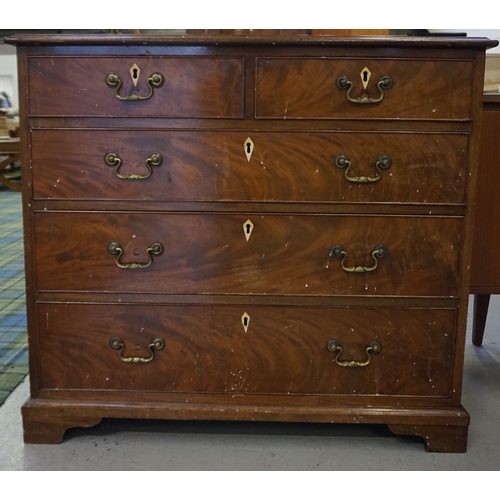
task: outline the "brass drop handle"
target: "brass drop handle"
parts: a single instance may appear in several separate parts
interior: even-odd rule
[[[371,104],[380,102],[384,97],[384,90],[388,90],[393,87],[394,81],[390,76],[386,75],[381,77],[377,84],[377,89],[378,87],[380,93],[378,97],[374,98],[371,98],[366,95],[366,88],[360,97],[353,98],[350,94],[353,87],[353,83],[349,79],[347,76],[343,75],[336,78],[336,85],[339,90],[343,91],[347,90],[346,96],[349,101],[354,103],[361,104]]]
[[[119,268],[124,269],[143,269],[148,267],[152,264],[153,260],[153,255],[158,256],[162,254],[164,250],[163,244],[158,242],[152,243],[146,251],[146,253],[149,257],[149,261],[145,263],[123,263],[119,261],[123,253],[123,248],[120,243],[116,241],[113,241],[108,244],[108,252],[112,255],[117,255],[116,264]]]
[[[137,94],[132,94],[125,96],[120,95],[120,91],[123,85],[123,82],[119,75],[115,73],[111,73],[107,75],[106,81],[107,85],[115,89],[115,95],[119,100],[128,101],[135,101],[146,100],[152,97],[154,93],[154,88],[159,88],[163,85],[165,80],[164,76],[160,73],[154,73],[148,78],[147,83],[150,90],[148,95],[144,96]]]
[[[153,153],[144,161],[148,169],[148,174],[121,174],[120,169],[122,164],[122,160],[115,152],[110,152],[105,155],[104,160],[107,165],[111,167],[115,168],[115,174],[118,178],[122,179],[131,180],[141,180],[149,178],[153,172],[153,167],[159,167],[163,161],[163,156],[159,153]]]
[[[368,365],[371,361],[371,355],[380,354],[382,347],[378,341],[374,340],[369,343],[365,349],[368,358],[364,361],[357,361],[353,360],[347,361],[342,361],[339,359],[342,353],[342,347],[340,343],[337,339],[332,339],[327,342],[326,346],[327,350],[334,353],[336,352],[337,354],[335,361],[336,364],[342,367],[363,367]]]
[[[345,173],[344,175],[347,180],[354,183],[372,183],[377,181],[381,179],[382,175],[382,170],[386,170],[390,168],[392,164],[392,160],[390,156],[386,155],[383,155],[378,158],[375,164],[376,169],[377,173],[374,177],[366,176],[349,176],[349,170],[351,166],[351,162],[347,156],[343,154],[340,154],[334,157],[334,166],[341,170],[345,169]]]
[[[347,257],[347,253],[341,245],[335,244],[337,245],[332,246],[329,253],[330,257],[341,260],[341,266],[344,271],[352,273],[361,273],[368,272],[372,271],[376,269],[378,265],[378,259],[386,256],[388,252],[387,247],[381,244],[376,246],[371,253],[374,262],[372,266],[360,266],[346,267],[345,262]]]
[[[119,350],[119,358],[122,362],[129,363],[146,363],[150,362],[154,359],[155,351],[163,350],[164,346],[164,342],[162,339],[158,338],[152,341],[148,346],[149,351],[151,352],[151,356],[149,358],[139,357],[123,357],[123,352],[125,348],[125,344],[121,337],[115,336],[110,339],[109,344],[111,348],[115,350]]]

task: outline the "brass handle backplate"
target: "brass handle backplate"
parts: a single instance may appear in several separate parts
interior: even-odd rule
[[[379,96],[375,98],[370,98],[365,87],[360,97],[351,97],[351,91],[353,87],[353,84],[346,75],[341,75],[336,80],[336,85],[339,90],[343,91],[347,91],[346,96],[349,101],[358,104],[371,104],[380,102],[384,97],[384,91],[390,89],[394,84],[393,79],[387,75],[381,77],[377,84],[377,88],[379,89]]]
[[[123,163],[121,158],[114,152],[110,152],[105,155],[104,160],[107,165],[111,167],[115,168],[115,174],[118,178],[122,179],[131,180],[141,180],[149,178],[153,172],[153,167],[158,167],[162,164],[163,158],[160,153],[152,153],[145,161],[146,166],[148,170],[148,174],[123,174],[119,171]]]
[[[158,256],[162,254],[164,250],[163,244],[158,242],[152,243],[146,251],[146,253],[149,257],[149,261],[145,263],[127,263],[125,264],[120,261],[120,259],[123,253],[123,248],[120,243],[116,241],[113,241],[108,244],[108,252],[112,255],[117,255],[116,264],[119,268],[124,269],[143,269],[148,267],[152,264],[153,260],[153,255]]]
[[[337,354],[335,361],[336,364],[342,367],[363,367],[368,365],[371,361],[371,355],[378,354],[381,352],[382,346],[378,341],[374,340],[369,343],[365,349],[368,358],[364,361],[357,361],[353,360],[347,361],[342,361],[339,359],[342,353],[342,347],[340,343],[337,339],[332,339],[327,342],[326,346],[327,350],[334,353],[336,352]]]
[[[377,181],[381,179],[382,175],[382,170],[386,170],[390,168],[392,164],[392,160],[390,156],[386,155],[383,155],[378,158],[375,165],[377,171],[376,175],[372,177],[368,176],[349,176],[349,170],[351,166],[351,162],[347,156],[343,154],[340,154],[334,157],[334,166],[341,170],[345,169],[345,178],[349,181],[355,183],[372,183]]]
[[[381,244],[376,246],[371,253],[374,262],[372,266],[355,266],[349,267],[345,266],[345,262],[347,258],[347,253],[342,246],[337,244],[331,247],[329,254],[330,257],[335,258],[341,260],[341,266],[344,271],[352,273],[361,273],[368,272],[372,271],[376,269],[378,265],[378,259],[386,256],[388,252],[387,247]]]
[[[154,88],[159,88],[163,85],[165,80],[164,76],[160,73],[154,73],[148,78],[147,83],[150,90],[149,94],[144,96],[135,93],[125,96],[120,95],[120,91],[123,85],[123,82],[119,75],[115,73],[111,73],[107,75],[106,81],[107,85],[115,89],[115,95],[119,100],[128,101],[137,101],[146,100],[152,97],[154,93]]]
[[[162,339],[158,338],[152,341],[148,346],[149,351],[151,352],[151,356],[149,358],[139,357],[123,357],[123,352],[125,348],[125,344],[121,337],[115,336],[110,339],[109,344],[112,349],[119,350],[119,359],[126,363],[145,363],[150,362],[154,359],[155,351],[158,351],[164,348],[164,342]]]

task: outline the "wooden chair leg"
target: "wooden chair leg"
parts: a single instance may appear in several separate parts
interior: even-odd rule
[[[477,346],[481,346],[482,344],[484,333],[488,310],[490,299],[490,294],[475,294],[474,297],[473,320],[472,343]]]

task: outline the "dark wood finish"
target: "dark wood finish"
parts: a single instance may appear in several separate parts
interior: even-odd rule
[[[91,416],[68,417],[60,414],[56,415],[52,412],[35,409],[32,410],[27,404],[22,409],[22,414],[24,433],[24,442],[32,444],[58,444],[63,440],[64,434],[69,428],[78,427],[92,427],[100,423],[102,418]]]
[[[214,394],[218,393],[298,395],[302,394],[396,396],[449,396],[452,367],[452,347],[454,343],[454,310],[342,308],[315,308],[268,306],[241,306],[121,305],[41,304],[38,308],[40,332],[41,387],[45,389],[71,390],[144,391],[174,393]],[[120,336],[125,344],[124,356],[151,357],[147,347],[156,338],[164,339],[165,346],[150,363],[133,364],[120,361],[117,350],[110,349],[109,340],[114,336]],[[344,349],[339,361],[352,360],[363,362],[367,360],[366,347],[374,340],[383,345],[380,354],[373,355],[367,367],[342,367],[332,362],[337,354],[326,350],[326,343],[332,338],[338,339]],[[246,313],[249,317],[247,331],[242,327],[241,316]]]
[[[23,409],[25,442],[59,442],[66,427],[92,425],[105,417],[389,424],[394,432],[422,435],[429,450],[464,452],[470,418],[460,403],[471,254],[471,209],[474,199],[485,48],[496,44],[487,40],[377,37],[194,35],[179,37],[124,36],[14,37],[9,41],[18,45],[24,198],[31,397]],[[105,82],[107,71],[119,71],[125,80],[134,62],[146,73],[164,69],[166,82],[149,101],[120,102]],[[334,85],[340,69],[354,80],[368,64],[375,84],[382,71],[392,73],[395,84],[379,104],[355,106]],[[151,148],[160,148],[165,162],[144,182],[115,179],[113,169],[102,163],[103,155],[117,147],[126,169],[137,174]],[[372,175],[373,155],[390,154],[394,163],[375,184],[353,185],[331,163],[337,153],[353,159],[352,175]],[[125,250],[121,262],[145,262],[145,248],[162,237],[165,250],[147,269],[119,269],[107,250],[110,240],[118,240]],[[341,360],[364,360],[366,344],[376,336],[383,348],[365,367],[339,367],[324,344],[337,336],[344,349]],[[346,273],[328,253],[335,243],[348,249],[348,266],[372,266],[372,249],[382,242],[389,250],[373,272]],[[108,341],[119,333],[126,345],[123,356],[146,358],[151,335],[164,338],[165,346],[149,363],[124,363]],[[242,154],[247,136],[256,144],[250,162]],[[255,229],[247,242],[242,227],[249,218]],[[247,333],[240,320],[245,312],[251,317]]]
[[[361,68],[358,61],[328,58],[307,59],[269,58],[259,58],[256,63],[257,69],[256,118],[299,119],[303,118],[396,119],[406,118],[415,119],[446,119],[459,120],[470,119],[471,105],[471,95],[469,85],[474,67],[473,61],[415,61],[373,60],[365,59]],[[347,101],[346,91],[338,89],[335,83],[338,77],[346,75],[353,84],[351,93],[354,98],[361,96],[363,89],[360,72],[365,66],[372,72],[367,92],[371,98],[378,98],[380,94],[376,83],[386,74],[394,80],[393,87],[386,91],[383,100],[374,106],[364,106]]]
[[[310,35],[312,30],[304,29],[187,29],[187,33],[191,35],[235,35],[240,36],[244,35],[253,37],[256,36],[298,35]]]
[[[205,201],[370,202],[403,203],[464,203],[465,189],[468,136],[456,134],[373,133],[299,132],[290,133],[235,131],[220,132],[192,131],[122,131],[52,130],[34,130],[31,135],[33,162],[44,166],[33,173],[33,198],[47,199]],[[348,176],[377,176],[376,163],[380,156],[388,155],[393,163],[375,183],[359,184],[346,180],[345,171],[334,167],[335,156],[345,154],[352,163]],[[104,156],[112,151],[122,159],[121,174],[147,175],[146,159],[154,152],[162,154],[163,161],[147,180],[118,179],[115,170],[105,163]],[[255,146],[250,161],[246,158],[244,144],[249,136]],[[58,149],[51,147],[56,142]]]
[[[232,404],[217,403],[213,396],[209,404],[193,404],[190,397],[182,396],[183,400],[175,403],[152,403],[144,401],[137,403],[129,400],[119,403],[110,404],[102,403],[95,399],[84,404],[77,404],[69,400],[53,399],[30,400],[22,407],[25,443],[38,444],[56,444],[62,441],[61,428],[85,427],[99,423],[97,419],[93,419],[88,415],[100,415],[104,418],[123,418],[195,420],[242,420],[255,421],[308,422],[331,424],[333,416],[328,404],[314,405],[296,405],[276,402],[275,397],[262,404],[245,404],[241,400],[235,405],[235,398],[232,394]],[[438,408],[403,409],[390,407],[382,409],[363,406],[355,408],[340,405],[335,407],[334,421],[338,423],[371,424],[382,424],[391,421],[390,427],[397,433],[418,435],[434,431],[432,436],[434,443],[431,451],[448,452],[464,452],[466,447],[469,416],[463,408],[454,409]],[[442,440],[438,439],[440,429],[450,429],[443,432]],[[419,425],[404,425],[409,419]]]
[[[312,34],[317,35],[328,35],[351,36],[364,36],[385,35],[389,35],[389,29],[312,29]]]
[[[34,57],[28,60],[29,83],[30,91],[29,111],[31,116],[135,116],[233,118],[243,118],[243,59],[194,57],[188,58],[160,58],[144,57],[139,60],[140,75],[135,88],[129,72],[138,59],[120,58],[94,58]],[[124,83],[119,93],[122,97],[136,93],[146,97],[150,91],[147,85],[148,76],[160,72],[166,80],[160,88],[155,89],[153,97],[144,101],[122,101],[115,96],[116,89],[107,85],[106,78],[111,73],[117,74]]]
[[[481,346],[483,340],[485,327],[490,299],[490,294],[475,294],[474,297],[473,320],[472,343],[477,346]]]
[[[30,54],[41,52],[36,48],[40,47],[42,53],[54,51],[60,53],[70,53],[59,48],[64,47],[78,48],[83,47],[86,52],[88,47],[98,47],[97,53],[104,53],[100,48],[110,47],[114,49],[107,54],[113,55],[121,51],[120,47],[125,48],[126,52],[130,53],[129,47],[147,47],[148,51],[156,47],[194,47],[197,54],[199,48],[219,46],[224,47],[231,47],[236,50],[240,47],[265,47],[273,51],[277,46],[291,48],[296,52],[300,47],[320,47],[324,49],[334,48],[340,50],[347,48],[350,52],[360,48],[365,51],[371,48],[392,48],[391,53],[397,53],[400,48],[411,49],[411,57],[418,57],[417,50],[429,48],[433,51],[443,49],[449,54],[450,47],[457,52],[461,49],[471,50],[468,57],[474,57],[474,51],[479,51],[496,46],[494,41],[483,38],[449,37],[371,36],[356,37],[350,36],[314,36],[298,34],[290,36],[263,35],[259,33],[251,36],[237,36],[230,34],[208,35],[195,34],[187,36],[171,35],[150,35],[144,34],[139,36],[127,34],[101,36],[89,34],[39,35],[34,34],[16,35],[6,38],[4,42],[19,47],[29,46]],[[395,57],[387,51],[384,57]],[[144,55],[144,51],[138,51],[137,55]],[[189,48],[183,53],[192,53]]]
[[[34,234],[37,268],[37,288],[41,290],[110,291],[149,293],[202,294],[339,295],[457,296],[460,240],[463,232],[461,218],[328,215],[273,215],[247,214],[228,215],[216,214],[99,213],[79,214],[59,212],[34,213]],[[156,240],[164,245],[164,251],[147,269],[121,269],[116,264],[116,257],[107,251],[111,241],[118,241],[124,249],[120,263],[148,263],[146,251]],[[341,261],[329,255],[332,245],[342,245],[348,254],[345,266],[374,266],[372,252],[379,243],[387,246],[388,254],[379,260],[377,269],[364,273],[345,272],[341,267]],[[255,226],[248,242],[245,236],[244,225],[249,219]]]
[[[467,438],[467,427],[462,425],[460,426],[444,425],[414,425],[416,426],[388,424],[392,432],[403,435],[416,435],[422,437],[427,451],[432,452],[461,453],[466,452]]]
[[[471,283],[471,292],[474,296],[473,334],[472,341],[474,345],[481,346],[483,339],[490,299],[490,295],[500,293],[500,260],[497,255],[497,250],[500,245],[500,193],[498,187],[500,183],[500,144],[498,140],[498,135],[500,131],[500,94],[485,94],[483,98],[483,110],[480,159],[479,164],[477,205],[474,223],[474,238]]]

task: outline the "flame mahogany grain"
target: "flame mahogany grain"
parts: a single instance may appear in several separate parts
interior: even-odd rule
[[[94,426],[103,418],[135,418],[387,424],[394,433],[420,435],[429,451],[465,452],[470,415],[460,405],[471,257],[472,211],[474,204],[485,49],[496,44],[487,39],[310,35],[308,30],[240,34],[217,31],[178,36],[122,35],[108,36],[13,36],[7,42],[17,45],[19,66],[23,196],[31,397],[22,409],[25,443],[58,443],[68,428]],[[352,97],[360,96],[364,66],[372,73],[365,92],[370,99],[378,96],[377,82],[386,74],[395,82],[380,102],[367,105],[353,104],[335,82],[340,75],[352,80]],[[339,153],[351,160],[350,177],[375,175],[375,163],[381,154],[391,156],[392,164],[376,183],[353,183],[333,163]],[[109,152],[121,157],[123,174],[145,174],[145,159],[156,152],[163,160],[147,180],[119,179],[103,159]],[[159,71],[166,80],[147,100],[121,101],[105,79],[116,72],[124,83],[119,95],[148,95],[147,77]],[[107,247],[114,240],[124,248],[119,264],[149,262],[145,249],[158,240],[165,248],[146,269],[120,269]],[[345,267],[374,267],[372,252],[381,243],[389,250],[372,272],[348,273],[329,252],[333,245],[341,245],[347,253]],[[367,346],[375,339],[382,347],[366,366],[342,367],[326,344],[336,338],[344,349],[338,360],[367,362]],[[150,358],[149,344],[160,337],[165,345],[149,362],[125,363],[109,341],[117,335],[124,344],[123,358]],[[136,88],[129,72],[135,63],[141,69]],[[254,228],[247,242],[243,228],[248,219]],[[255,145],[250,159],[245,153],[247,137]]]

